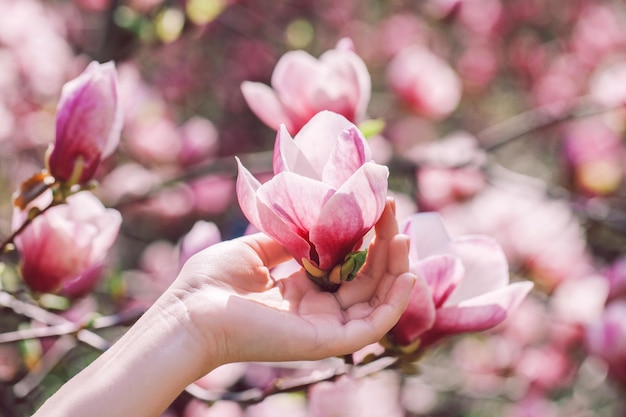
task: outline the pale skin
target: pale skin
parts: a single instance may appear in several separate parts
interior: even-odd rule
[[[376,236],[369,248],[366,264],[352,282],[344,283],[336,293],[322,292],[301,270],[284,279],[275,279],[270,272],[271,268],[291,258],[284,248],[264,234],[254,234],[213,246],[192,257],[186,264],[173,284],[138,321],[106,352],[67,383],[38,410],[35,417],[54,416],[159,416],[188,385],[222,364],[246,361],[265,361],[313,360],[348,354],[379,340],[393,327],[406,307],[415,278],[408,270],[408,237],[398,234],[393,201],[389,201],[381,218],[375,227]]]

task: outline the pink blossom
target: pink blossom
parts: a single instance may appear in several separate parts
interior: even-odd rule
[[[398,373],[383,371],[364,378],[355,378],[348,376],[343,376],[335,382],[323,382],[313,385],[309,391],[309,406],[312,417],[345,416],[352,415],[362,417],[397,417],[404,416],[405,412],[400,403],[400,382]]]
[[[219,146],[217,129],[212,122],[207,119],[197,116],[195,116],[186,121],[183,125],[179,127],[179,131],[181,142],[181,148],[179,158],[181,165],[186,166],[201,162],[216,154]]]
[[[346,255],[359,248],[363,237],[381,216],[386,201],[388,168],[372,161],[370,149],[359,130],[343,116],[324,110],[312,118],[293,139],[284,125],[279,128],[274,149],[273,165],[275,176],[262,185],[239,161],[239,173],[237,181],[238,200],[244,214],[255,227],[271,236],[286,247],[300,264],[310,264],[324,272],[329,272],[343,261]]]
[[[202,220],[196,222],[188,233],[180,240],[180,250],[179,265],[183,265],[189,258],[198,252],[212,245],[221,241],[221,234],[219,228],[215,223]]]
[[[511,314],[532,288],[533,284],[529,282],[509,283],[508,264],[501,247],[491,238],[479,235],[472,235],[450,239],[439,216],[434,213],[418,213],[406,220],[401,228],[403,232],[411,237],[410,260],[412,272],[424,278],[430,290],[427,294],[418,285],[414,288],[408,308],[390,334],[393,340],[403,345],[411,344],[419,338],[422,346],[433,343],[447,335],[486,330],[499,324]]]
[[[38,292],[49,292],[58,290],[65,283],[75,279],[80,275],[88,272],[91,267],[103,261],[108,251],[116,239],[121,222],[121,215],[115,209],[106,209],[95,196],[88,192],[80,192],[67,198],[67,203],[53,207],[39,216],[21,233],[16,237],[15,242],[22,256],[21,270],[23,279],[29,287]],[[17,212],[14,217],[14,224],[19,227],[25,213]]]
[[[50,172],[58,181],[83,183],[93,178],[102,159],[112,154],[119,142],[121,127],[121,108],[118,104],[116,73],[113,62],[102,64],[93,61],[82,74],[64,86],[58,108],[56,123],[56,138],[47,162]]]
[[[626,317],[626,300],[618,300],[610,303],[605,310],[601,318],[587,327],[586,332],[586,344],[589,351],[593,354],[603,359],[608,364],[610,375],[622,383],[626,383],[626,322],[623,317]]]
[[[520,175],[504,179],[500,179],[493,185],[487,186],[483,191],[464,203],[446,206],[440,212],[454,235],[479,233],[494,237],[503,248],[509,261],[517,268],[525,268],[533,279],[543,290],[549,292],[563,281],[586,276],[590,271],[590,255],[587,250],[584,233],[569,205],[562,201],[546,198],[544,184]]]
[[[574,182],[584,192],[591,195],[602,195],[614,192],[619,187],[625,171],[623,167],[626,160],[626,153],[622,144],[621,134],[598,118],[593,118],[569,123],[565,131],[564,144],[564,153],[571,170]]]
[[[610,56],[623,50],[626,45],[626,31],[618,13],[606,5],[592,3],[583,8],[572,30],[571,43],[572,48],[582,63],[590,67],[594,67],[606,57]],[[598,32],[598,28],[602,28],[601,32]]]
[[[392,89],[413,111],[422,116],[436,120],[444,118],[454,111],[460,102],[462,85],[458,76],[446,61],[425,47],[414,45],[404,49],[393,58],[387,69],[387,78]]]
[[[626,296],[626,256],[622,255],[613,261],[603,272],[607,279],[609,286],[609,299],[613,300],[613,299]]]
[[[301,50],[287,52],[277,63],[271,78],[271,88],[261,83],[247,81],[242,84],[241,89],[245,99],[252,110],[265,124],[274,129],[278,129],[279,125],[284,123],[288,132],[295,134],[316,114],[323,110],[328,110],[341,114],[353,123],[360,123],[364,117],[370,97],[371,83],[367,68],[361,58],[352,51],[351,42],[342,40],[335,49],[328,50],[317,59]]]
[[[598,103],[608,108],[622,106],[626,106],[626,58],[622,57],[595,68],[589,79],[589,93],[592,99]]]

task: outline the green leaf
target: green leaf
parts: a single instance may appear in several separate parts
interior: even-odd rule
[[[345,257],[344,262],[341,267],[341,281],[350,281],[354,279],[359,271],[365,263],[367,252],[367,250],[360,251],[356,251],[349,254]]]
[[[385,127],[385,121],[382,119],[371,119],[363,122],[358,125],[359,130],[360,130],[366,139],[370,138],[381,133]]]

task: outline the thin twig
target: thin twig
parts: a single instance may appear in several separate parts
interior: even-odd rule
[[[20,227],[13,231],[13,233],[3,240],[0,246],[0,255],[4,254],[7,249],[10,245],[14,243],[15,238],[20,234],[32,223],[34,219],[43,214],[51,208],[59,204],[53,200],[48,206],[36,212],[33,216],[29,216],[20,226]]]
[[[596,104],[586,96],[582,96],[572,100],[575,104],[571,111],[556,114],[552,114],[549,110],[555,104],[537,107],[508,118],[501,122],[491,126],[476,134],[477,139],[484,144],[482,149],[487,152],[491,152],[532,132],[559,124],[565,121],[573,119],[589,117],[618,109],[616,108],[609,108]]]
[[[187,393],[200,400],[210,403],[221,400],[226,400],[236,402],[242,405],[252,405],[261,402],[270,396],[277,394],[303,391],[309,387],[318,383],[334,381],[344,375],[352,375],[356,378],[362,378],[390,367],[397,363],[400,358],[383,355],[378,359],[363,365],[354,365],[343,363],[342,366],[337,366],[322,370],[316,370],[305,376],[291,378],[289,377],[276,379],[273,384],[264,389],[258,388],[251,388],[243,391],[235,392],[228,391],[218,392],[206,390],[194,384],[191,385],[186,388]]]
[[[142,195],[124,197],[114,204],[112,208],[121,209],[128,206],[146,201],[169,187],[208,175],[213,174],[223,174],[234,179],[237,175],[237,167],[234,155],[216,159],[206,163],[188,168],[181,174],[165,180],[152,188]],[[242,163],[253,173],[263,173],[272,171],[272,151],[263,151],[243,154],[239,157]]]
[[[77,333],[84,329],[90,329],[94,330],[99,329],[108,328],[120,325],[127,325],[132,323],[138,319],[145,311],[144,309],[136,309],[115,314],[75,323],[69,322],[43,327],[28,328],[0,334],[0,344],[5,343],[37,338],[66,335]]]
[[[0,291],[0,305],[11,309],[17,313],[38,321],[48,325],[74,324],[70,320],[46,310],[36,305],[25,302],[18,299],[5,292]],[[76,338],[82,342],[98,350],[102,351],[107,350],[112,344],[105,339],[90,330],[84,329],[76,332]]]

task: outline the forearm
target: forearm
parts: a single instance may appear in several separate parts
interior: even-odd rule
[[[68,416],[94,417],[99,416],[159,416],[186,386],[218,364],[207,363],[207,352],[199,352],[200,345],[189,328],[185,306],[167,292],[162,298],[157,301],[131,329],[106,352],[66,384],[40,408],[35,417]]]

